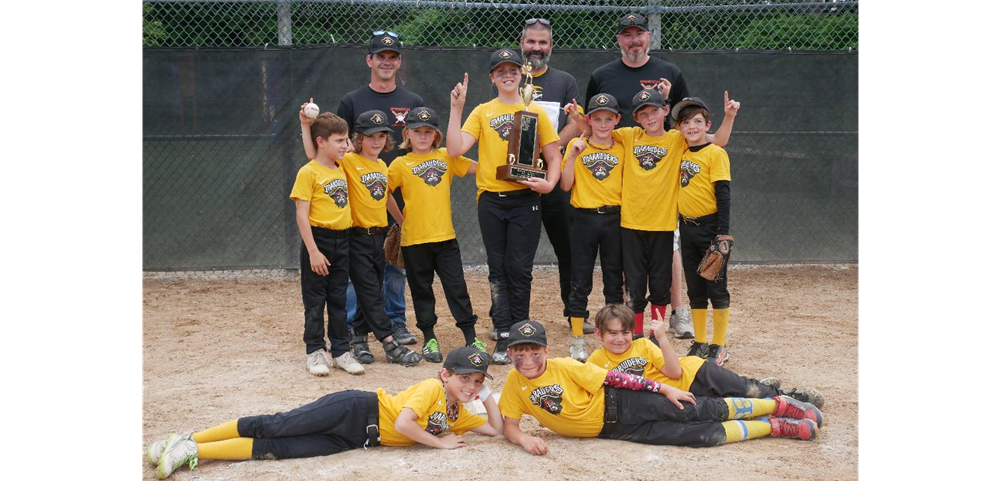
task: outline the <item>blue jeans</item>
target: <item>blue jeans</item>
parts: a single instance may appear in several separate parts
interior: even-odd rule
[[[392,325],[405,325],[405,273],[388,262],[385,265],[383,289],[384,305],[385,312]],[[349,329],[353,330],[353,323],[357,316],[357,299],[351,279],[348,284],[346,296],[346,309]]]

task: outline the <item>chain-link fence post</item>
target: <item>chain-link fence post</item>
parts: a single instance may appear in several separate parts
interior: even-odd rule
[[[292,24],[292,18],[290,0],[277,0],[278,32],[278,45],[285,46],[293,45]]]
[[[662,42],[661,14],[657,11],[648,16],[650,30],[652,34],[650,49],[654,50],[660,50]],[[661,0],[650,0],[648,4],[652,7],[661,5]]]

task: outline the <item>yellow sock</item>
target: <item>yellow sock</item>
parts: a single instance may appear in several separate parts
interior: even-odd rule
[[[248,460],[252,459],[253,438],[235,438],[214,442],[202,443],[198,443],[198,459],[229,460]]]
[[[583,337],[583,324],[584,318],[580,317],[571,317],[570,320],[572,335],[575,337]]]
[[[194,441],[198,443],[206,443],[220,441],[229,439],[240,438],[237,428],[237,419],[207,429],[193,434]]]
[[[714,330],[713,335],[713,343],[723,347],[725,343],[725,335],[727,330],[729,319],[729,308],[725,308],[723,309],[713,309],[713,326]]]
[[[691,314],[695,335],[694,341],[701,343],[707,343],[707,335],[706,331],[707,325],[707,309],[691,309]]]
[[[747,439],[752,439],[770,435],[772,431],[770,423],[765,421],[755,420],[737,420],[721,422],[725,430],[726,436],[725,443],[729,443],[741,441]]]
[[[729,420],[752,418],[772,414],[776,406],[776,402],[772,399],[748,398],[729,397],[724,399],[729,410]]]

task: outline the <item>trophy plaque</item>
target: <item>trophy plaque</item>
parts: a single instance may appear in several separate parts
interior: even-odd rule
[[[526,61],[524,69],[526,77],[526,83],[520,92],[524,100],[525,110],[514,113],[512,129],[509,136],[507,164],[497,167],[496,176],[497,180],[513,181],[521,179],[537,178],[546,179],[547,174],[543,161],[539,157],[540,149],[538,131],[538,114],[527,110],[533,99],[534,90],[531,73],[531,67]]]

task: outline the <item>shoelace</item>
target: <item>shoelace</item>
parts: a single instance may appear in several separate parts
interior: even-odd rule
[[[470,345],[475,348],[483,352],[486,352],[487,348],[486,344],[478,339],[479,338],[475,338],[473,343]]]
[[[439,348],[438,343],[436,339],[432,339],[426,343],[423,350],[432,353],[439,353],[441,352]]]

